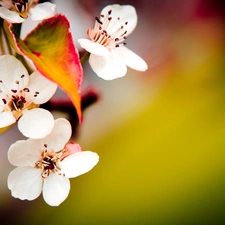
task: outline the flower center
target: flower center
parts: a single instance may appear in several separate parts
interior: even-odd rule
[[[64,149],[63,149],[60,151],[56,152],[53,150],[48,151],[47,148],[47,144],[44,144],[44,150],[42,151],[41,158],[42,156],[41,160],[40,160],[35,163],[35,167],[41,169],[42,171],[41,177],[44,179],[48,177],[50,173],[55,172],[53,173],[58,173],[58,175],[62,175],[65,176],[65,175],[60,173],[60,168],[56,165],[58,164],[56,163],[61,161],[68,155],[66,150]]]
[[[22,18],[27,18],[28,16],[29,9],[28,4],[28,0],[12,0],[12,4],[14,5],[15,10],[19,13]]]
[[[126,35],[128,31],[127,32],[126,26],[128,23],[128,21],[124,22],[126,23],[121,23],[120,21],[120,17],[114,18],[113,17],[112,9],[111,11],[110,9],[106,15],[102,14],[101,13],[100,18],[96,17],[95,19],[96,21],[94,29],[88,29],[87,32],[88,35],[92,41],[102,45],[107,48],[110,49],[121,46],[127,44],[123,41],[128,37]]]
[[[4,102],[4,110],[2,111],[11,111],[16,119],[18,119],[21,117],[23,109],[30,109],[35,108],[39,106],[38,104],[33,103],[33,99],[30,98],[33,97],[29,95],[29,97],[26,95],[30,92],[29,88],[22,88],[24,89],[20,90],[19,86],[23,81],[24,75],[21,75],[21,79],[20,81],[16,80],[15,83],[17,86],[15,90],[14,88],[10,90],[5,86],[3,81],[1,79],[0,82],[0,96],[2,99],[3,104]],[[37,97],[39,93],[40,92],[34,92],[33,98]]]
[[[8,106],[10,107],[12,111],[21,110],[24,106],[24,105],[26,102],[25,98],[22,96],[14,96],[13,94],[11,101],[8,102]]]

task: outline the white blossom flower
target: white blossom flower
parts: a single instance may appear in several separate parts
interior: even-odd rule
[[[54,125],[54,119],[52,115],[49,111],[39,108],[39,104],[45,103],[52,97],[56,90],[57,86],[56,84],[46,78],[37,71],[33,72],[30,76],[25,68],[22,63],[13,56],[9,55],[0,56],[0,128],[8,126],[14,123],[18,120],[18,128],[25,136],[35,138],[41,138],[45,136],[50,133]]]
[[[100,18],[96,17],[94,29],[88,29],[87,33],[90,39],[80,39],[78,40],[81,46],[89,52],[91,53],[89,60],[90,65],[96,74],[100,77],[106,80],[111,80],[125,75],[127,71],[127,66],[133,69],[140,71],[145,71],[148,67],[145,61],[140,57],[126,47],[124,46],[126,45],[125,40],[129,34],[133,31],[136,26],[137,22],[137,15],[134,7],[127,5],[122,6],[117,4],[111,5],[105,7],[100,14]]]
[[[48,2],[38,4],[39,0],[0,0],[0,5],[3,7],[0,7],[0,17],[1,17],[12,23],[22,23],[28,16],[29,15],[32,20],[41,20],[49,18],[55,15],[56,7],[56,5]]]
[[[62,118],[55,120],[55,124],[51,133],[43,139],[30,139],[18,141],[12,144],[8,152],[8,158],[11,164],[17,167],[8,175],[8,186],[13,197],[23,200],[34,200],[40,195],[43,188],[43,197],[47,204],[53,206],[57,206],[63,202],[68,196],[70,188],[70,183],[69,178],[73,178],[83,174],[89,171],[98,163],[99,157],[97,154],[90,151],[81,151],[80,146],[77,144],[72,143],[65,145],[69,140],[71,136],[71,124],[65,119]]]

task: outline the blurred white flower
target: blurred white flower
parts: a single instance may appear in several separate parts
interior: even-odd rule
[[[52,115],[49,111],[39,108],[39,104],[47,102],[53,95],[57,89],[57,85],[51,81],[46,78],[37,71],[33,72],[30,76],[25,68],[22,63],[13,56],[9,55],[0,56],[0,124],[0,128],[8,126],[14,123],[18,120],[18,128],[25,136],[33,138],[41,138],[45,136],[50,133],[54,125],[54,119]]]
[[[0,17],[1,17],[12,23],[22,23],[29,15],[32,20],[41,20],[46,19],[55,15],[56,7],[56,5],[48,2],[38,4],[39,0],[0,0],[0,5],[3,7],[0,7]]]
[[[71,128],[70,123],[65,119],[62,118],[55,120],[55,124],[51,133],[43,139],[30,139],[16,142],[12,144],[8,152],[8,158],[11,164],[18,167],[9,174],[8,181],[8,186],[13,196],[22,200],[35,200],[41,193],[43,188],[43,197],[47,204],[53,206],[57,206],[63,202],[68,196],[70,188],[70,183],[69,178],[76,177],[89,171],[98,163],[99,157],[97,154],[89,151],[81,151],[80,146],[77,144],[72,143],[65,145],[69,140],[71,136]]]
[[[91,53],[89,60],[90,65],[96,74],[100,77],[106,80],[111,80],[125,75],[127,71],[127,66],[131,68],[139,71],[143,71],[147,70],[147,64],[143,59],[124,46],[126,45],[125,40],[129,34],[133,31],[136,26],[137,22],[137,15],[134,7],[127,5],[122,6],[116,4],[114,5],[110,5],[104,8],[100,14],[100,18],[96,17],[94,29],[88,29],[87,33],[90,39],[79,39],[78,41],[82,47]]]

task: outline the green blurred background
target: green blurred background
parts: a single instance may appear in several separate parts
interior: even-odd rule
[[[87,62],[84,66],[85,75],[83,86],[84,91],[90,84],[96,86],[100,91],[100,100],[84,112],[84,121],[79,130],[79,136],[74,140],[82,146],[83,150],[90,150],[98,153],[100,157],[99,163],[93,170],[86,174],[71,180],[71,189],[69,197],[58,207],[50,207],[43,200],[41,195],[36,201],[22,201],[12,198],[6,184],[7,175],[13,168],[7,161],[6,154],[8,146],[19,137],[15,127],[1,136],[2,149],[1,154],[0,224],[41,224],[70,225],[74,224],[85,225],[99,224],[116,225],[150,224],[155,225],[202,225],[209,224],[216,225],[225,224],[225,84],[224,45],[225,35],[224,12],[225,6],[224,1],[214,0],[173,0],[106,1],[101,0],[69,1],[57,0],[58,11],[68,15],[75,38],[86,37],[86,29],[93,26],[93,18],[98,15],[103,7],[111,3],[130,4],[136,7],[139,20],[136,30],[127,40],[128,46],[147,61],[149,68],[145,73],[129,70],[125,77],[110,82],[102,80],[93,73]]]

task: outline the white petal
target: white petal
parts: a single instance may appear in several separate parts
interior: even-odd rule
[[[104,8],[103,9],[101,13],[102,14],[106,16],[107,15],[108,15],[109,10],[112,10],[110,17],[112,17],[112,18],[108,26],[107,27],[107,33],[111,35],[111,34],[119,29],[122,25],[125,28],[121,29],[121,34],[125,32],[126,29],[127,31],[126,35],[129,35],[135,28],[137,24],[137,16],[136,11],[134,7],[130,5],[121,5],[115,4],[113,5],[109,5]],[[126,25],[124,24],[127,22],[128,22]],[[103,21],[102,18],[101,21]],[[104,26],[103,29],[105,29]],[[120,18],[119,20],[117,19]]]
[[[148,67],[145,61],[139,56],[132,51],[125,47],[126,46],[122,46],[112,50],[113,51],[114,51],[121,60],[122,61],[129,67],[136,70],[141,71],[145,71],[149,68]]]
[[[107,55],[109,54],[109,50],[105,47],[104,46],[97,43],[91,41],[87,39],[79,39],[78,42],[80,43],[81,47],[85,49],[87,51],[96,55],[102,56]]]
[[[31,8],[30,9],[30,16],[32,20],[41,20],[49,18],[55,15],[56,11],[56,5],[48,2],[44,2],[46,3],[37,4],[35,7]]]
[[[10,125],[16,122],[16,120],[11,111],[3,111],[5,112],[1,112],[0,115],[0,128],[2,128]]]
[[[69,122],[65,119],[64,118],[60,118],[55,120],[54,126],[50,134],[44,138],[43,139],[43,143],[47,144],[48,148],[48,149],[52,149],[57,152],[58,151],[63,149],[65,145],[69,140],[71,136],[72,132],[71,126]]]
[[[2,7],[0,7],[0,17],[10,22],[11,23],[21,23],[25,20],[24,19],[20,17],[18,13],[14,11],[10,11],[9,9]]]
[[[52,206],[57,206],[61,204],[67,197],[69,193],[70,187],[70,183],[69,179],[63,176],[59,176],[58,174],[54,173],[50,173],[50,175],[44,180],[43,191],[43,197],[46,203]]]
[[[20,140],[11,145],[8,152],[8,159],[11,164],[15,166],[24,167],[29,166],[34,167],[36,162],[40,160],[42,151],[44,149],[41,141],[40,140],[32,139],[28,139],[26,140]]]
[[[91,53],[89,60],[90,65],[95,73],[100,77],[106,80],[112,80],[116,78],[122,77],[126,74],[127,70],[127,68],[125,64],[120,60],[112,55],[112,54],[105,56],[99,56],[92,54]]]
[[[17,90],[21,90],[27,86],[29,81],[29,75],[26,69],[20,61],[13,56],[9,55],[2,55],[4,56],[0,56],[0,69],[1,67],[0,80],[3,82],[1,83],[0,84],[0,88],[3,92],[7,91],[4,89],[7,89],[9,93],[12,89]],[[15,81],[19,81],[19,85],[18,82]],[[22,75],[22,79],[21,77]]]
[[[69,178],[76,177],[85,173],[89,171],[97,164],[99,160],[99,156],[95,153],[90,151],[85,151],[81,152],[78,152],[71,155],[67,157],[62,161],[58,163],[58,165],[61,169],[61,173],[65,174],[65,176]]]
[[[24,136],[36,139],[42,138],[46,136],[51,132],[54,125],[54,119],[52,114],[48,111],[44,109],[39,108],[35,108],[33,109],[24,111],[22,116],[19,120],[18,123],[18,127],[20,131]]]
[[[16,198],[18,198],[22,200],[33,200],[37,198],[40,194],[42,189],[42,185],[41,170],[39,169],[34,168],[30,167],[18,167],[15,169],[9,174],[8,179],[8,187],[11,191],[12,196]]]
[[[31,91],[27,93],[27,96],[31,96],[28,98],[33,99],[35,99],[32,101],[36,104],[41,104],[47,102],[54,94],[57,88],[57,84],[51,81],[45,77],[37,71],[34,71],[30,76],[30,81],[28,86],[26,87]],[[36,91],[37,93],[38,91],[37,97],[34,97]]]

